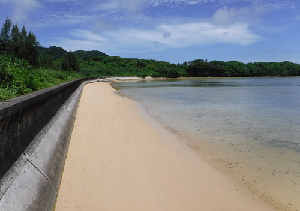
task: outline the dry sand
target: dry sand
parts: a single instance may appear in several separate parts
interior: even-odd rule
[[[74,128],[72,135],[56,206],[56,211],[80,210],[85,211],[113,210],[120,211],[170,210],[174,211],[178,210],[229,211],[268,211],[273,210],[225,174],[216,170],[204,161],[201,157],[179,140],[155,124],[148,115],[142,115],[138,109],[135,101],[118,95],[116,91],[107,83],[94,83],[85,86],[78,110]]]

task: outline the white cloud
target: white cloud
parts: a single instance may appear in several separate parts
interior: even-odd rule
[[[103,37],[87,30],[74,30],[71,34],[75,39],[62,39],[50,45],[57,45],[69,50],[75,50],[79,49],[88,50],[97,49],[112,54],[120,53],[137,52],[141,49],[150,49],[157,51],[167,49],[188,47],[193,46],[193,47],[210,44],[227,43],[241,45],[248,45],[262,40],[262,38],[250,32],[247,24],[236,24],[226,27],[213,25],[209,23],[199,22],[201,23],[192,23],[173,25],[164,24],[152,30],[132,29],[121,29],[105,32]]]
[[[109,49],[106,48],[108,47],[103,47],[102,43],[90,40],[76,40],[68,38],[60,38],[55,41],[49,43],[49,46],[59,46],[69,51],[84,50],[98,50],[102,51],[106,53],[110,53]],[[109,51],[100,50],[103,49],[107,50]]]
[[[188,4],[190,5],[194,5],[200,3],[197,1],[189,1]]]
[[[91,32],[87,30],[80,30],[78,29],[73,31],[72,30],[71,35],[75,37],[82,38],[89,41],[104,42],[108,41],[107,40],[107,39],[97,34]]]
[[[233,7],[229,8],[226,6],[220,9],[215,12],[212,18],[213,23],[217,25],[226,25],[238,22],[250,22],[256,18],[259,17],[267,11],[266,7],[263,5],[253,2],[251,6],[252,7],[245,7],[237,8]]]
[[[210,24],[203,22],[198,23],[192,23],[173,25],[162,25],[155,30],[150,31],[146,30],[141,30],[129,31],[125,34],[130,38],[136,40],[141,40],[153,42],[158,42],[168,48],[178,48],[190,46],[197,45],[220,43],[230,43],[242,45],[247,45],[256,42],[261,38],[255,35],[248,30],[248,26],[244,24],[235,24],[231,26],[227,27],[221,27]],[[164,36],[167,30],[169,37]],[[125,37],[122,39],[126,39],[126,35]]]
[[[214,14],[212,18],[212,20],[214,24],[223,25],[230,24],[238,22],[246,22],[248,23],[253,21],[259,18],[263,15],[270,12],[278,10],[286,9],[287,8],[292,9],[296,9],[295,2],[294,0],[281,0],[276,1],[270,0],[223,0],[223,3],[221,0],[221,4],[225,6],[217,10]],[[251,2],[250,6],[246,7],[227,7],[227,4],[233,3],[234,2]]]
[[[71,2],[80,1],[78,0],[43,0],[46,2],[52,2],[50,3],[57,2]]]
[[[77,24],[84,23],[91,21],[94,21],[95,17],[87,15],[79,15],[71,13],[54,13],[50,14],[46,14],[41,17],[36,27],[56,27],[69,26]]]
[[[96,20],[94,26],[94,32],[98,33],[99,32],[108,30],[112,30],[117,28],[117,25],[115,23],[102,21],[103,20]]]
[[[102,10],[113,10],[111,9],[118,10],[124,10],[130,13],[134,13],[139,12],[143,9],[150,6],[155,7],[159,6],[160,5],[169,5],[174,4],[178,5],[180,4],[193,5],[197,4],[210,2],[214,2],[214,0],[110,0],[106,2],[102,2],[95,5],[93,5],[93,9],[97,11]]]
[[[180,4],[193,5],[202,3],[206,3],[211,1],[215,1],[213,0],[154,0],[150,1],[150,4],[156,5],[167,4]]]
[[[34,0],[0,0],[0,4],[9,4],[13,5],[14,10],[13,13],[13,20],[16,21],[27,19],[29,13],[35,10],[41,6],[39,2],[40,1]]]
[[[104,10],[115,10],[119,11],[120,10],[124,10],[130,13],[133,13],[138,12],[145,7],[150,3],[149,0],[110,0],[112,1],[102,2],[92,6],[95,11]]]
[[[297,2],[298,4],[298,1],[292,0],[282,0],[280,1],[272,1],[270,2],[265,4],[268,9],[273,10],[279,10],[288,8],[295,9],[297,8],[296,3]]]
[[[171,36],[171,33],[169,32],[164,32],[163,34],[163,38],[166,38]]]

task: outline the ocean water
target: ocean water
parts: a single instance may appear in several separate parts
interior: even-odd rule
[[[113,83],[112,87],[116,89],[121,93],[139,102],[150,116],[162,126],[177,136],[217,168],[221,168],[245,186],[251,191],[265,200],[278,210],[300,210],[300,82],[300,77],[291,77],[281,78],[204,78],[161,80],[132,81]]]

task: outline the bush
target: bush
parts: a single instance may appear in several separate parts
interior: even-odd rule
[[[25,78],[25,83],[27,88],[31,89],[33,91],[37,91],[39,89],[39,85],[36,79],[33,75],[29,75],[29,76]]]
[[[0,55],[0,101],[6,100],[35,91],[46,88],[69,81],[77,79],[82,77],[78,72],[72,71],[64,72],[66,71],[57,71],[49,69],[44,69],[42,68],[38,69],[34,69],[29,65],[27,61],[15,58],[11,56]]]
[[[15,90],[7,88],[0,88],[0,101],[2,101],[13,98],[18,96]]]

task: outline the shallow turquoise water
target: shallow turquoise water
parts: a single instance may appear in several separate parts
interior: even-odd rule
[[[178,80],[148,81],[120,82],[111,85],[125,95],[134,99],[141,103],[146,109],[148,113],[165,126],[181,133],[188,133],[196,135],[200,133],[209,135],[220,136],[224,137],[220,141],[227,139],[238,142],[257,142],[282,147],[286,147],[292,150],[300,152],[300,77],[294,77],[290,78],[213,78]]]

